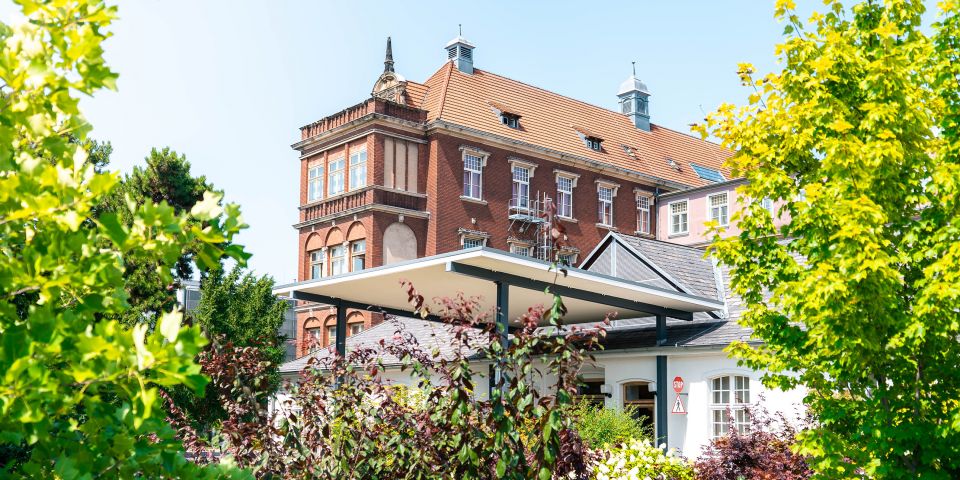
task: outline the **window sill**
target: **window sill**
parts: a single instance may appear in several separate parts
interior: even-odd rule
[[[615,232],[619,232],[618,228],[613,226],[600,223],[596,223],[596,227],[604,229]]]
[[[574,223],[574,224],[578,223],[578,219],[571,217],[566,217],[561,215],[557,215],[556,218],[561,221],[569,223]]]
[[[488,203],[487,201],[461,195],[459,198],[463,201],[477,204],[482,205],[487,205]]]
[[[682,233],[678,233],[670,234],[669,233],[668,238],[673,238],[684,237],[689,236],[689,232],[680,232]]]
[[[638,231],[635,231],[634,234],[636,236],[647,238],[652,238],[655,236],[651,233],[647,233]]]

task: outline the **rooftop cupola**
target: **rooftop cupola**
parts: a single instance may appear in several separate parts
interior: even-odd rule
[[[462,72],[469,74],[473,74],[473,53],[474,45],[462,37],[462,33],[445,45],[448,55],[448,60],[453,61],[455,66]]]
[[[384,70],[374,85],[372,92],[372,96],[400,104],[406,104],[406,82],[405,78],[394,71],[394,62],[392,52],[392,46],[391,37],[387,38],[386,50],[384,64]]]
[[[649,98],[650,94],[645,84],[636,77],[635,72],[635,64],[634,62],[633,74],[621,84],[617,95],[618,97],[622,113],[629,117],[637,128],[647,131],[651,129],[649,109]]]

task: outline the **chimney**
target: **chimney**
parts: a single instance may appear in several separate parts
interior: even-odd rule
[[[636,77],[634,64],[633,74],[621,84],[617,95],[621,108],[621,112],[630,118],[638,129],[650,131],[651,127],[649,109],[649,98],[650,94],[645,84]]]
[[[448,60],[452,60],[457,68],[462,72],[469,74],[473,74],[473,53],[474,45],[467,41],[462,34],[448,42],[445,48],[448,54]]]

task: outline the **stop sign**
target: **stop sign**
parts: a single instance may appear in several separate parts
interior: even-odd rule
[[[682,389],[683,391],[684,383],[682,377],[678,376],[676,376],[673,381],[673,388],[676,393],[681,393]]]

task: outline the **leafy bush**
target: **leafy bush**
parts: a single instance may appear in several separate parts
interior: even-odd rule
[[[0,23],[0,100],[0,298],[0,455],[10,462],[0,465],[0,478],[221,478],[242,473],[232,469],[199,468],[185,459],[180,442],[164,417],[158,388],[182,385],[201,392],[207,381],[193,357],[206,343],[198,327],[182,327],[179,313],[163,313],[152,328],[142,322],[129,329],[112,318],[129,310],[125,266],[132,251],[156,267],[157,275],[168,284],[172,281],[171,271],[189,244],[200,266],[208,267],[225,255],[244,261],[242,246],[229,244],[243,226],[236,205],[220,205],[220,196],[209,192],[188,212],[177,212],[164,201],[123,205],[132,222],[113,212],[95,216],[96,207],[117,188],[118,175],[97,171],[84,146],[90,127],[78,111],[78,98],[115,85],[116,75],[104,64],[101,43],[117,10],[95,0],[40,2],[20,0],[25,21],[13,27]]]
[[[601,457],[592,465],[592,478],[598,480],[630,480],[644,478],[660,480],[692,480],[694,476],[693,466],[673,449],[667,451],[663,448],[655,446],[648,439],[634,439],[608,449],[601,453]]]
[[[573,416],[576,430],[585,443],[591,448],[597,449],[609,445],[617,445],[636,439],[651,438],[651,432],[642,422],[635,417],[635,406],[624,409],[610,409],[587,402],[579,402],[569,410],[569,414]]]
[[[695,468],[699,480],[735,480],[739,479],[798,480],[809,478],[812,473],[804,457],[793,452],[797,442],[796,435],[800,429],[791,422],[781,413],[772,416],[761,406],[753,406],[748,410],[749,423],[745,432],[741,433],[733,427],[728,434],[712,441],[697,460]]]

